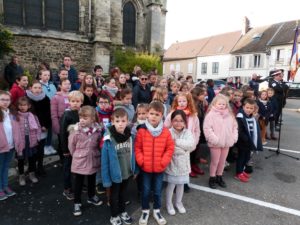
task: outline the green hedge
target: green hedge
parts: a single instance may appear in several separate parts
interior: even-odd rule
[[[14,52],[12,45],[13,38],[13,34],[8,30],[0,23],[0,58],[1,58],[5,55],[11,52]]]
[[[151,69],[155,68],[157,69],[159,74],[162,74],[162,65],[160,57],[161,56],[149,54],[142,52],[136,52],[132,50],[124,50],[116,49],[113,54],[114,60],[114,64],[120,68],[122,72],[128,73],[132,72],[135,65],[139,65],[145,73],[151,71]]]

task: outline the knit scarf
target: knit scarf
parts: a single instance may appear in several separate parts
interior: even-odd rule
[[[191,115],[190,114],[190,111],[187,107],[183,109],[182,108],[178,106],[176,109],[178,110],[182,110],[186,115],[187,116]]]
[[[103,86],[103,90],[109,91],[108,92],[112,95],[110,96],[115,97],[116,93],[117,95],[118,89],[116,86],[115,88],[109,87],[105,85]]]
[[[126,127],[123,134],[120,133],[116,131],[116,129],[114,125],[108,128],[111,134],[111,135],[116,142],[118,143],[122,143],[128,140],[131,136],[131,131],[129,127]]]
[[[101,107],[97,106],[96,109],[97,112],[103,115],[107,115],[112,113],[111,110],[111,108],[110,108],[105,111],[99,108]]]
[[[37,130],[38,128],[38,124],[34,117],[34,116],[31,112],[27,112],[23,113],[24,112],[18,112],[19,116],[25,119],[28,119],[28,122],[30,130]]]
[[[161,120],[157,127],[154,128],[149,122],[147,119],[145,122],[145,124],[147,128],[150,132],[152,135],[152,136],[156,137],[158,136],[162,133],[163,127],[163,121]]]
[[[30,90],[26,90],[26,93],[27,97],[34,101],[40,101],[44,99],[45,97],[45,93],[43,92],[37,95],[34,95]]]

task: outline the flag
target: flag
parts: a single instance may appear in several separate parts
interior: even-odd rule
[[[294,80],[296,74],[298,69],[299,60],[298,55],[298,41],[297,43],[299,31],[298,30],[298,23],[297,23],[295,31],[293,46],[292,51],[290,63],[290,71],[291,69],[290,76],[290,80]]]

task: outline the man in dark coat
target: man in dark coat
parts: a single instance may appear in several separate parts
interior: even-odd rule
[[[12,56],[11,61],[8,65],[6,65],[4,72],[4,77],[7,82],[9,85],[9,89],[11,89],[12,85],[15,83],[16,79],[17,76],[23,74],[23,68],[19,65],[18,64],[18,57],[16,56]]]

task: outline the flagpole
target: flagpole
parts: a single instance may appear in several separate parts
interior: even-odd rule
[[[292,49],[291,57],[290,62],[290,80],[294,81],[294,79],[296,75],[298,68],[298,63],[299,65],[298,58],[298,38],[299,32],[298,21],[297,19],[296,24],[294,38]]]

